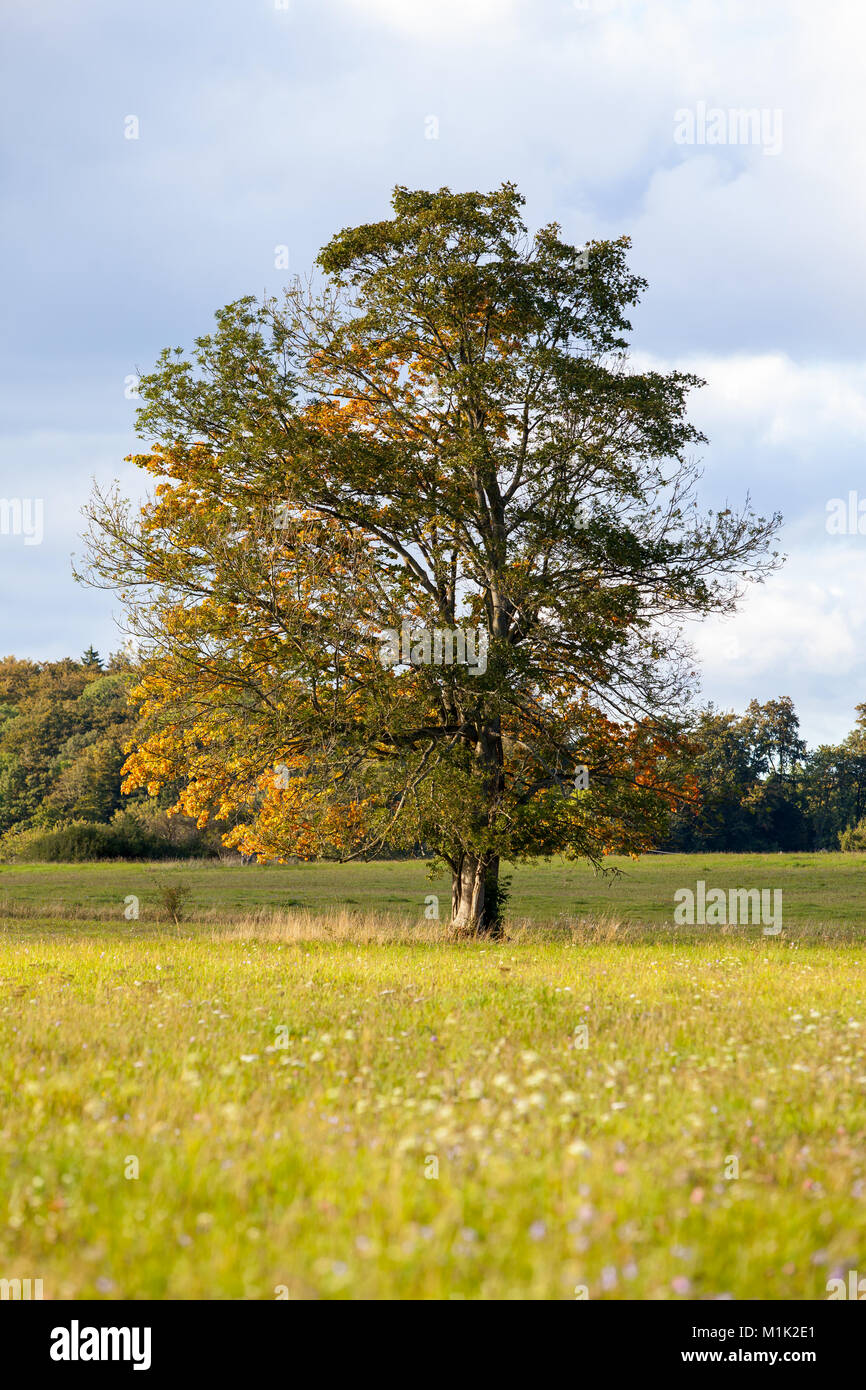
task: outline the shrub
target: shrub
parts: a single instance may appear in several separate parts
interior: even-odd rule
[[[26,830],[9,832],[2,840],[3,858],[7,860],[23,860],[39,862],[77,862],[117,857],[115,839],[109,826],[83,821],[75,821],[53,828],[34,827]]]
[[[160,898],[160,905],[164,916],[173,921],[176,927],[183,920],[186,904],[191,892],[188,886],[176,884],[159,884]]]
[[[840,837],[840,850],[848,852],[866,852],[866,817],[862,817],[860,821],[846,829]]]
[[[7,861],[54,862],[75,862],[118,859],[173,859],[212,856],[217,852],[216,847],[197,831],[193,821],[177,827],[161,812],[149,818],[129,809],[116,812],[109,824],[80,820],[75,820],[53,827],[38,827],[8,832],[0,841],[0,858]]]

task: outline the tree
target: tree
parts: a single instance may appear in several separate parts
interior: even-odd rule
[[[71,854],[134,857],[215,853],[214,835],[197,830],[193,822],[166,814],[180,790],[168,783],[155,801],[139,790],[124,802],[121,790],[123,764],[136,716],[127,694],[137,674],[127,652],[110,654],[106,664],[86,659],[39,663],[0,658],[0,855],[61,859]]]
[[[803,811],[801,789],[798,779],[806,753],[806,745],[799,735],[799,721],[791,697],[782,697],[762,705],[756,700],[751,701],[742,722],[759,771],[759,778],[746,803],[754,819],[756,830],[762,841],[761,848],[780,851],[802,850],[809,847],[809,828]]]
[[[799,736],[799,719],[789,696],[762,704],[752,699],[744,715],[716,711],[712,705],[701,712],[690,732],[691,743],[685,765],[694,776],[698,791],[698,802],[675,816],[665,844],[667,848],[691,851],[707,850],[734,852],[808,849],[811,825],[804,811],[803,772],[806,748]]]
[[[845,832],[863,821],[866,810],[866,704],[857,704],[855,728],[839,746],[822,745],[811,753],[805,762],[803,778],[803,796],[813,833],[814,847],[832,849],[850,847],[850,836],[846,839]]]
[[[179,807],[200,817],[235,818],[226,840],[259,858],[369,855],[386,847],[421,845],[452,868],[454,926],[495,932],[501,911],[500,860],[564,852],[600,863],[607,852],[645,849],[689,787],[673,777],[679,725],[694,675],[679,636],[680,619],[734,608],[742,579],[760,576],[777,561],[769,549],[779,518],[757,519],[749,507],[699,514],[693,449],[704,439],[684,416],[692,374],[628,370],[626,313],[645,286],[626,266],[627,238],[573,248],[554,223],[528,238],[513,184],[488,194],[394,190],[392,219],[339,232],[318,256],[323,283],[294,284],[281,299],[241,300],[218,313],[215,333],[198,339],[191,361],[168,349],[141,382],[140,431],[152,448],[135,460],[158,481],[139,517],[116,489],[94,494],[90,510],[88,581],[120,589],[146,659],[137,747],[127,766],[129,787],[184,781]],[[468,634],[477,634],[485,661],[447,661]]]
[[[64,751],[68,742],[81,732],[82,724],[78,702],[90,676],[78,663],[68,659],[42,665],[20,662],[13,665],[11,657],[5,663],[0,683],[5,714],[0,725],[0,833],[18,825],[36,824],[43,802],[56,784],[58,772],[66,761]]]
[[[40,664],[7,660],[0,662],[0,833],[37,826],[53,826],[74,818],[106,823],[121,806],[121,770],[134,719],[126,695],[134,677],[131,669],[118,669],[106,675],[100,663],[85,659],[78,662],[70,659]]]
[[[762,704],[754,699],[750,702],[743,720],[763,774],[783,781],[791,778],[806,753],[805,744],[799,735],[799,720],[791,698],[786,696]]]
[[[673,818],[669,834],[663,842],[664,847],[676,851],[744,851],[756,848],[754,823],[748,802],[760,776],[760,765],[750,740],[747,722],[732,712],[717,711],[712,704],[700,711],[689,731],[690,741],[683,759],[683,776],[688,772],[694,777],[698,793],[696,804],[683,807]]]

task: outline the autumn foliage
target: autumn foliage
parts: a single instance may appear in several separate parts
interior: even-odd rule
[[[318,257],[322,283],[291,287],[281,300],[242,300],[219,313],[215,333],[198,340],[191,360],[170,349],[142,384],[141,433],[154,442],[136,461],[156,482],[139,516],[116,492],[96,496],[91,509],[91,579],[120,589],[145,653],[138,728],[126,767],[128,789],[183,783],[178,807],[203,822],[216,816],[230,845],[266,860],[423,849],[452,866],[454,921],[459,928],[496,930],[501,904],[499,861],[565,852],[599,862],[610,852],[637,852],[654,843],[670,811],[695,795],[682,767],[679,729],[695,674],[678,635],[682,618],[732,609],[741,580],[769,569],[773,527],[744,508],[702,515],[695,504],[693,450],[702,439],[684,416],[691,375],[628,371],[625,312],[644,286],[626,267],[627,239],[571,248],[554,225],[527,236],[516,190],[507,184],[489,195],[395,191],[393,219],[339,233]],[[382,665],[381,635],[405,625],[427,629],[485,628],[490,654],[483,673],[459,664]]]

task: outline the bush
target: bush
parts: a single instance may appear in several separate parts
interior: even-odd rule
[[[174,858],[218,856],[222,848],[221,835],[217,827],[209,826],[202,830],[197,825],[195,820],[182,814],[171,816],[152,800],[132,802],[114,814],[111,824],[127,839],[133,842],[143,837],[148,843],[165,847],[165,854],[150,854],[146,857],[169,857]]]
[[[866,817],[862,817],[860,821],[846,829],[840,837],[840,850],[847,852],[866,852]]]
[[[76,821],[59,827],[46,829],[39,827],[7,833],[2,842],[2,856],[4,860],[20,860],[40,862],[75,862],[116,857],[115,843],[109,827],[85,821]]]
[[[213,856],[217,849],[197,831],[193,821],[176,827],[162,812],[150,817],[137,814],[131,809],[116,812],[109,824],[78,820],[48,828],[36,827],[7,833],[0,842],[0,858],[7,861],[56,862],[77,862],[118,859],[171,859]]]
[[[191,889],[185,885],[170,885],[160,884],[160,905],[164,916],[173,921],[175,926],[179,926],[185,915],[187,901],[191,893]]]

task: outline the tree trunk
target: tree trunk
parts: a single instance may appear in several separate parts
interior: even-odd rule
[[[499,890],[499,855],[491,850],[474,853],[462,850],[452,859],[452,928],[462,934],[479,934],[493,937],[502,935],[502,905]],[[479,835],[484,838],[491,830],[504,785],[503,750],[499,717],[480,722],[472,751],[475,768],[484,795],[476,818]]]
[[[478,856],[467,853],[461,855],[457,867],[452,876],[452,910],[451,925],[453,929],[462,933],[493,936],[501,936],[502,928],[498,897],[499,856]]]

